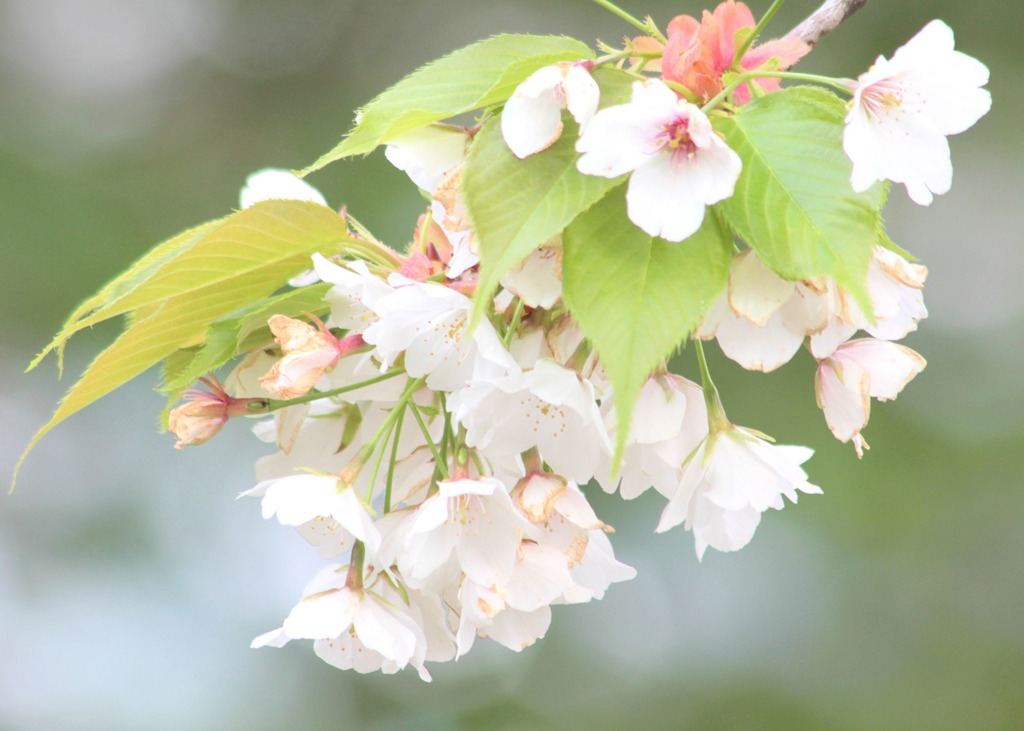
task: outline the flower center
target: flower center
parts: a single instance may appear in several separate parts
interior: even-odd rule
[[[664,150],[675,156],[692,157],[696,155],[698,148],[690,134],[689,127],[689,118],[680,116],[669,122],[664,124],[658,137],[659,150]]]
[[[905,88],[893,79],[884,79],[864,88],[861,92],[861,102],[868,116],[875,122],[882,122],[891,117],[898,118],[901,114],[904,103]]]

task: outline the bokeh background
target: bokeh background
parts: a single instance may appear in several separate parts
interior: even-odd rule
[[[887,213],[892,236],[929,265],[929,318],[907,342],[931,362],[895,404],[876,405],[866,436],[875,448],[861,461],[831,438],[814,403],[810,358],[768,376],[750,375],[718,356],[711,364],[733,420],[818,450],[808,469],[826,493],[766,517],[751,545],[735,555],[710,552],[699,565],[688,533],[652,534],[662,503],[653,497],[628,504],[592,492],[599,514],[617,527],[616,552],[641,573],[592,605],[557,608],[547,638],[518,656],[484,641],[458,663],[435,667],[430,686],[412,674],[365,676],[335,670],[316,659],[306,642],[253,652],[249,639],[280,624],[319,562],[293,532],[260,519],[258,503],[234,498],[253,483],[252,461],[267,448],[234,422],[211,446],[178,452],[156,426],[155,374],[147,374],[55,430],[30,457],[14,495],[0,495],[0,729],[341,729],[1024,729],[1024,341],[1024,221],[1022,4],[1014,0],[874,0],[801,63],[804,70],[853,77],[937,16],[955,28],[958,48],[985,61],[992,71],[993,112],[953,143],[954,190],[923,210],[896,189]],[[422,63],[494,32],[551,32],[614,42],[632,29],[587,0],[419,1],[289,0],[0,0],[0,473],[6,481],[20,452],[72,379],[116,331],[103,326],[73,341],[63,384],[52,361],[26,376],[21,372],[72,307],[160,239],[232,209],[246,174],[264,166],[301,167],[332,146],[349,126],[354,108]],[[310,178],[336,207],[344,204],[388,242],[404,243],[420,204],[413,187],[379,155],[332,166]],[[623,0],[624,7],[660,20],[701,9],[697,3]],[[818,5],[810,0],[789,0],[771,27],[780,35]],[[756,15],[770,3],[751,0]]]

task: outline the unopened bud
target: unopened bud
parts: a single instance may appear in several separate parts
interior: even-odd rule
[[[200,389],[191,389],[182,394],[188,402],[173,409],[169,416],[169,430],[179,438],[174,447],[181,450],[184,445],[196,445],[204,443],[214,436],[232,416],[245,415],[260,413],[266,409],[267,403],[265,399],[255,398],[235,398],[227,394],[218,380],[213,375],[199,379],[210,390]]]
[[[362,347],[365,343],[360,335],[351,335],[340,339],[333,335],[320,320],[314,317],[320,329],[302,321],[278,314],[271,317],[268,324],[283,352],[283,356],[259,381],[262,388],[276,398],[283,399],[297,398],[308,392],[324,373],[332,369],[340,358]]]

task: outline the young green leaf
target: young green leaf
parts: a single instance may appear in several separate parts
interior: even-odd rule
[[[351,236],[343,219],[331,209],[315,203],[292,200],[273,200],[261,202],[220,221],[195,228],[161,245],[79,307],[62,330],[32,363],[32,368],[53,348],[62,349],[69,338],[81,330],[121,314],[132,312],[139,317],[179,294],[211,285],[222,284],[230,286],[231,282],[269,267],[276,268],[298,256],[307,257],[323,246],[337,252],[346,251],[372,256],[378,254],[376,248]]]
[[[864,193],[855,193],[850,186],[851,163],[842,149],[844,105],[833,93],[813,87],[795,87],[767,95],[740,108],[733,116],[716,118],[713,123],[744,164],[733,196],[718,205],[729,223],[769,267],[784,278],[795,280],[818,276],[832,277],[855,296],[866,312],[872,312],[866,288],[866,275],[872,247],[876,243],[880,208],[884,199],[881,184]]]
[[[36,433],[21,459],[18,467],[38,440],[61,421],[178,350],[203,343],[209,324],[274,293],[294,276],[309,267],[311,254],[361,253],[372,256],[384,256],[366,242],[351,238],[342,218],[325,206],[301,200],[267,200],[230,216],[155,269],[133,287],[111,289],[114,299],[92,314],[77,321],[54,341],[58,346],[83,327],[120,314],[127,314],[127,327],[120,337],[97,357],[66,396],[51,419]]]
[[[609,192],[602,201],[585,212],[564,231],[563,282],[566,302],[573,316],[595,348],[613,386],[619,428],[615,462],[620,458],[628,436],[636,398],[647,376],[693,332],[726,283],[731,255],[731,239],[715,214],[709,210],[700,231],[680,243],[672,243],[647,235],[627,219],[624,190],[620,187]]]
[[[271,315],[280,314],[295,318],[305,313],[320,315],[326,313],[328,306],[324,298],[331,285],[322,283],[298,288],[260,301],[213,322],[208,326],[202,347],[193,352],[188,362],[177,367],[173,375],[168,374],[160,390],[175,396],[196,382],[199,378],[220,367],[236,356],[273,339],[267,323]]]
[[[558,141],[548,149],[520,161],[503,141],[499,118],[490,119],[476,136],[466,161],[462,182],[462,192],[474,226],[481,263],[473,316],[475,322],[486,307],[504,274],[534,249],[558,234],[581,213],[603,197],[605,193],[620,181],[580,174],[576,169],[575,124],[566,114],[566,130]]]
[[[148,278],[168,261],[189,248],[222,223],[223,218],[205,223],[187,230],[156,246],[98,292],[80,304],[69,316],[62,327],[60,332],[50,344],[32,360],[26,371],[34,369],[50,351],[56,348],[58,360],[58,372],[62,375],[64,347],[70,334],[80,329],[77,325],[93,311],[115,300]]]
[[[581,42],[568,37],[503,34],[472,44],[418,69],[381,94],[357,113],[355,126],[337,146],[299,173],[304,176],[344,157],[369,153],[388,139],[434,122],[502,102],[507,99],[518,85],[536,70],[557,62],[594,58],[592,50]]]

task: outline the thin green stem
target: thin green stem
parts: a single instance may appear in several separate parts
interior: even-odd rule
[[[608,0],[593,0],[593,2],[608,10],[622,19],[638,28],[646,33],[651,33],[655,31],[650,24],[638,19]],[[665,42],[665,37],[658,33],[662,42]]]
[[[718,391],[712,380],[707,364],[701,340],[694,338],[694,343],[700,369],[702,387],[708,412],[709,431],[714,432],[728,429],[732,427],[725,414]]]
[[[762,71],[754,70],[746,73],[737,75],[721,92],[701,107],[701,111],[706,114],[728,97],[737,87],[751,80],[759,78],[774,78],[804,81],[826,85],[849,94],[853,91],[841,80],[817,75],[794,72]]]
[[[744,56],[751,47],[764,28],[782,5],[785,0],[775,0],[759,21],[753,31],[739,48],[736,49],[732,62],[733,66],[739,66]]]
[[[848,95],[852,95],[853,91],[850,85],[850,82],[840,79],[812,74],[808,74],[796,72],[780,71],[759,71],[755,70],[746,75],[756,78],[774,78],[796,80],[819,84],[831,87]]]
[[[398,369],[370,379],[333,390],[313,392],[304,396],[286,400],[269,399],[267,412],[272,412],[286,407],[318,400],[349,392],[402,375],[405,371]]]
[[[521,321],[525,306],[524,302],[521,298],[517,298],[516,308],[504,336],[504,346],[508,348]]]
[[[397,423],[401,418],[405,411],[404,405],[400,410],[398,419],[392,421],[388,429],[383,436],[378,454],[370,474],[369,485],[367,490],[366,501],[369,505],[372,499],[374,488],[382,461],[386,450],[386,446],[393,433]]]
[[[449,479],[449,472],[434,442],[424,421],[417,405],[414,401],[410,401],[408,405],[416,421],[435,460],[435,468],[439,470],[444,479]]]
[[[391,501],[394,476],[396,466],[398,446],[404,421],[404,417],[407,409],[403,407],[402,412],[398,418],[393,434],[392,446],[386,482],[383,509],[384,514],[391,512]]]
[[[415,391],[426,381],[425,377],[410,381],[395,405],[373,435],[360,449],[354,461],[357,465],[353,473],[348,478],[349,483],[353,484],[366,461],[370,458],[376,449],[377,445],[385,433],[389,433],[394,423],[399,417]],[[369,493],[372,497],[372,481]]]
[[[643,52],[637,51],[626,50],[599,57],[592,62],[595,67],[606,64],[628,59],[654,59],[662,57],[663,53],[660,51],[649,51]]]

